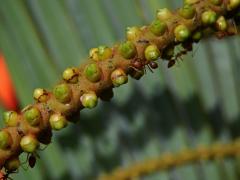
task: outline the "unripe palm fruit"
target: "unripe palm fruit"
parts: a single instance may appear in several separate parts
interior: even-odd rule
[[[33,93],[33,95],[34,99],[38,102],[46,102],[47,101],[49,97],[48,98],[48,94],[46,90],[41,88],[36,88]]]
[[[240,3],[240,0],[229,0],[227,5],[227,9],[230,11],[235,9],[239,7]]]
[[[188,4],[184,5],[181,9],[180,7],[179,12],[180,16],[181,16],[186,19],[191,19],[195,16],[196,12],[196,10],[192,5]]]
[[[84,93],[80,98],[80,100],[82,104],[85,108],[89,108],[91,109],[97,106],[98,101],[98,97],[96,96],[95,92],[91,92],[93,91],[86,93]]]
[[[212,4],[217,5],[221,5],[223,1],[224,0],[210,0]]]
[[[158,9],[157,12],[157,18],[162,21],[165,21],[172,17],[173,14],[172,13],[169,9],[165,8],[161,8],[163,9]]]
[[[112,49],[106,46],[99,46],[98,49],[98,58],[101,62],[101,60],[105,60],[110,59],[113,55]]]
[[[53,114],[52,116],[51,114],[49,121],[52,128],[52,129],[56,130],[60,130],[66,127],[68,123],[65,117],[60,114]]]
[[[186,26],[182,24],[183,25],[177,25],[179,26],[175,27],[174,31],[175,37],[177,41],[182,42],[186,41],[190,36],[191,32],[189,30]]]
[[[120,54],[126,59],[131,59],[136,56],[137,51],[135,46],[133,42],[129,41],[125,41],[127,42],[122,43],[119,47]]]
[[[37,110],[39,109],[35,107],[31,107],[24,112],[24,117],[27,122],[32,126],[35,126],[39,124],[41,118],[41,114],[39,110]]]
[[[61,83],[63,84],[56,85],[54,89],[53,88],[53,93],[55,97],[59,102],[64,103],[68,103],[71,99],[72,94],[71,89],[68,85],[69,84]]]
[[[222,31],[226,31],[228,27],[227,21],[226,20],[224,16],[220,16],[217,20],[216,22],[216,26],[217,30]]]
[[[117,87],[127,83],[128,82],[128,78],[125,72],[120,68],[119,68],[115,70],[114,70],[111,75],[111,79],[114,86]]]
[[[167,29],[167,24],[164,22],[158,19],[154,20],[151,24],[149,28],[150,28],[150,30],[154,35],[159,36],[163,35],[166,31]]]
[[[19,168],[21,163],[20,162],[19,157],[13,157],[9,159],[5,162],[4,167],[10,172],[12,172],[18,169]]]
[[[90,49],[89,53],[89,57],[95,61],[99,61],[98,54],[98,48],[94,48]]]
[[[68,68],[63,72],[62,76],[64,80],[70,83],[77,83],[78,81],[78,74],[79,76],[78,71],[78,69],[76,68]]]
[[[127,40],[132,41],[136,40],[140,35],[141,33],[141,31],[139,27],[133,26],[135,27],[128,27],[126,30],[126,32]]]
[[[147,46],[144,52],[146,60],[151,61],[156,61],[160,56],[160,52],[157,46],[155,45],[151,45]]]
[[[8,112],[4,112],[3,115],[3,119],[6,125],[10,127],[18,126],[17,125],[18,120],[18,116],[17,112],[13,111],[6,111]]]
[[[99,81],[101,78],[101,71],[97,64],[96,63],[93,63],[89,64],[85,67],[84,72],[85,77],[90,81],[94,83]]]
[[[32,135],[27,135],[23,136],[20,142],[20,145],[23,151],[27,152],[32,153],[38,148],[39,144],[39,143],[36,138]]]
[[[217,19],[217,15],[216,12],[212,11],[213,10],[210,10],[203,12],[201,16],[202,23],[205,25],[211,25],[215,23]]]
[[[4,130],[1,130],[0,133],[0,149],[6,149],[10,146],[12,139],[10,134],[8,134],[10,133]]]

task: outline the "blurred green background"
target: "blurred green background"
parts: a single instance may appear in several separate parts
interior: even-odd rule
[[[26,170],[20,169],[19,173],[12,175],[15,179],[51,180],[56,179],[91,180],[101,173],[110,171],[119,166],[128,166],[134,162],[158,156],[167,151],[175,152],[188,147],[195,147],[200,144],[207,145],[217,141],[222,142],[229,142],[240,134],[240,77],[240,38],[236,36],[222,40],[210,39],[203,41],[194,47],[194,53],[190,53],[175,68],[167,69],[164,62],[160,62],[160,67],[154,74],[148,71],[146,76],[139,81],[132,80],[125,86],[114,90],[115,96],[110,103],[100,102],[99,106],[93,110],[82,110],[78,125],[71,125],[63,131],[55,133],[51,145],[41,152],[35,168]],[[61,73],[66,67],[76,66],[83,62],[88,53],[89,48],[104,44],[109,46],[124,39],[125,28],[129,26],[147,24],[153,19],[156,9],[166,7],[173,9],[180,6],[183,2],[176,0],[0,0],[0,49],[4,54],[12,76],[21,107],[33,102],[32,95],[33,89],[37,87],[51,88],[60,79]],[[198,163],[176,168],[169,171],[161,171],[143,178],[149,180],[240,180],[240,161],[232,159],[225,159]],[[27,157],[23,156],[23,160]]]

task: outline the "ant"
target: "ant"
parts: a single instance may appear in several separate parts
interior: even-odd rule
[[[132,63],[132,66],[131,66],[135,71],[139,71],[144,70],[144,73],[146,73],[145,66],[147,66],[151,72],[153,72],[152,69],[156,69],[158,68],[158,64],[156,62],[150,61],[152,62],[145,61],[141,59],[137,58],[138,59],[134,59]]]

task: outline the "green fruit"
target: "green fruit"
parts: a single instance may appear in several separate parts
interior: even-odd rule
[[[33,95],[34,99],[38,102],[46,102],[48,99],[48,95],[47,91],[41,88],[37,88],[36,90],[35,88]]]
[[[66,127],[68,123],[65,117],[60,114],[53,114],[52,116],[51,114],[49,121],[52,128],[52,129],[56,130],[60,130]]]
[[[0,133],[0,149],[6,149],[10,146],[11,142],[11,140],[12,140],[10,135],[9,132],[5,131],[6,130],[1,130]]]
[[[133,27],[128,27],[126,31],[127,40],[132,41],[134,41],[140,36],[141,32],[140,28],[139,28],[135,26]]]
[[[130,59],[136,56],[137,52],[136,48],[133,42],[129,41],[125,41],[127,42],[121,44],[119,47],[120,54],[126,59]]]
[[[176,40],[180,42],[186,41],[190,36],[191,33],[190,32],[188,28],[184,25],[177,25],[179,26],[175,27],[174,32]]]
[[[78,81],[78,69],[76,68],[67,68],[63,73],[63,74],[62,76],[65,81],[72,83],[77,83]]]
[[[226,31],[228,27],[227,21],[226,20],[224,16],[220,16],[217,20],[216,22],[216,26],[217,30],[222,31]]]
[[[145,50],[145,52],[144,52],[146,60],[150,61],[154,61],[158,59],[160,56],[160,52],[157,46],[155,45],[149,45]]]
[[[97,64],[95,63],[91,63],[93,64],[89,64],[85,67],[84,72],[84,74],[88,80],[94,83],[99,81],[101,78],[101,71]]]
[[[55,97],[59,102],[64,103],[68,103],[71,99],[71,94],[72,96],[71,92],[72,93],[70,88],[67,84],[63,83],[63,84],[56,85],[54,89],[53,88],[53,93]]]
[[[150,30],[154,35],[159,36],[163,35],[167,29],[167,24],[164,22],[158,19],[156,20],[154,20],[150,26],[150,28],[149,26]]]
[[[117,87],[127,83],[128,82],[128,78],[126,74],[122,69],[118,68],[119,69],[114,70],[111,75],[111,79],[112,81],[114,86]]]
[[[203,13],[201,16],[202,23],[205,25],[211,25],[215,23],[217,19],[217,15],[216,12],[212,11],[213,10],[209,10],[204,12]]]
[[[13,111],[6,111],[8,112],[4,112],[3,115],[3,119],[6,125],[10,127],[14,127],[17,126],[18,119],[18,115],[17,112]]]
[[[95,93],[96,92],[87,92],[89,93],[84,93],[80,98],[80,100],[82,104],[85,108],[89,108],[91,109],[97,106],[98,102],[98,98]]]
[[[26,135],[24,136],[23,136],[20,142],[20,145],[23,151],[31,153],[35,152],[36,148],[37,149],[39,145],[39,143],[36,138],[32,135]]]
[[[183,6],[179,11],[180,16],[181,16],[186,19],[191,19],[195,16],[196,12],[196,9],[191,5],[187,4]]]
[[[35,126],[39,124],[41,118],[41,114],[39,110],[35,107],[32,107],[28,109],[24,112],[24,117],[27,122],[32,126]]]
[[[227,9],[230,11],[235,9],[239,7],[240,3],[240,0],[229,0],[227,5]]]
[[[108,47],[104,46],[99,46],[98,49],[98,58],[100,61],[110,59],[113,55],[112,49]]]

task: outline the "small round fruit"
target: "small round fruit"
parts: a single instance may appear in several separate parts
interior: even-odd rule
[[[202,23],[205,25],[211,25],[215,23],[217,19],[217,15],[216,12],[212,11],[213,10],[210,10],[203,12],[201,16]]]
[[[62,83],[63,84],[56,85],[54,89],[53,88],[53,93],[55,97],[59,102],[64,103],[68,103],[71,99],[72,94],[71,89],[68,84]]]
[[[101,61],[105,60],[110,59],[113,55],[112,49],[106,46],[99,46],[98,49],[98,59]]]
[[[56,130],[60,130],[66,127],[68,123],[65,117],[66,116],[64,116],[60,114],[53,114],[52,116],[51,114],[49,121],[52,128],[52,129]]]
[[[46,102],[48,99],[48,94],[46,90],[41,88],[36,88],[34,91],[33,95],[34,99],[38,102]]]
[[[195,16],[196,12],[196,10],[193,6],[189,4],[185,4],[182,8],[179,9],[179,12],[180,16],[181,16],[186,19],[191,19]]]
[[[24,112],[24,117],[27,122],[32,126],[37,126],[39,123],[41,118],[41,114],[39,110],[37,109],[39,108],[33,107],[32,107],[28,109]]]
[[[24,136],[23,136],[20,142],[20,145],[23,151],[31,153],[35,152],[36,148],[37,149],[39,145],[39,143],[36,138],[32,135],[26,135]]]
[[[159,36],[163,35],[166,31],[167,29],[167,24],[165,22],[158,19],[154,20],[151,24],[149,28],[150,28],[150,30],[154,35]]]
[[[11,142],[12,141],[11,136],[8,131],[2,130],[0,132],[0,149],[6,149],[10,146]]]
[[[10,127],[14,127],[17,126],[18,119],[18,115],[17,112],[13,111],[6,111],[8,112],[4,112],[3,115],[3,119],[6,125]]]
[[[155,45],[149,45],[145,50],[145,56],[146,60],[150,61],[154,61],[158,59],[160,56],[160,52],[157,46]]]
[[[96,92],[87,92],[89,93],[84,93],[80,98],[80,100],[82,104],[85,108],[89,108],[91,109],[97,106],[98,102],[98,98],[96,94],[94,93]]]
[[[161,8],[163,9],[158,9],[157,12],[157,18],[162,21],[165,21],[172,17],[173,14],[172,13],[169,9],[165,8]]]
[[[131,59],[136,56],[137,52],[136,48],[133,42],[129,41],[125,41],[127,42],[122,43],[119,47],[120,54],[126,59]]]
[[[182,42],[186,41],[190,36],[191,32],[190,31],[186,26],[182,24],[183,25],[177,25],[179,26],[175,27],[174,31],[175,37],[177,41]]]
[[[77,68],[68,68],[63,72],[62,76],[64,80],[70,83],[77,83],[78,81],[78,72]]]
[[[126,31],[127,40],[132,41],[136,40],[139,36],[140,36],[141,32],[140,28],[139,28],[135,26],[133,27],[128,27]]]
[[[122,85],[127,83],[128,82],[128,78],[125,72],[120,68],[119,68],[115,70],[114,70],[111,75],[111,79],[114,86],[117,87],[121,86]]]
[[[101,71],[97,64],[96,63],[93,63],[89,64],[85,67],[84,72],[85,77],[90,81],[94,83],[99,81],[101,78]]]

